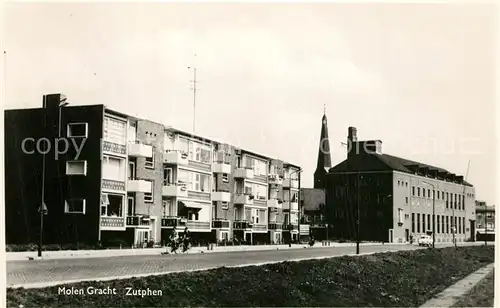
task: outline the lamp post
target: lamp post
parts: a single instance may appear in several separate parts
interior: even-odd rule
[[[428,185],[430,185],[433,189],[433,199],[432,222],[432,231],[433,235],[432,242],[432,247],[435,248],[435,185],[431,183],[424,181],[421,182]]]

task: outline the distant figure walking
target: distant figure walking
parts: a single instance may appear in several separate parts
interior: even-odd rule
[[[176,229],[175,226],[169,238],[169,246],[171,250],[171,253],[175,253],[176,255],[179,245],[178,240],[179,242],[179,237]]]
[[[309,241],[309,245],[310,247],[314,246],[315,242],[315,240],[313,236],[312,235]]]
[[[190,232],[187,227],[185,227],[183,237],[182,239],[183,253],[187,252],[189,250],[190,246],[191,239]]]

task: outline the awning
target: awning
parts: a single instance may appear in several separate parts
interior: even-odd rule
[[[203,207],[203,205],[199,203],[193,202],[183,202],[185,207],[189,208],[198,209],[202,209]]]

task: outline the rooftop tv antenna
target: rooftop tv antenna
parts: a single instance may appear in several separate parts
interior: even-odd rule
[[[194,54],[194,61],[193,66],[188,66],[188,70],[189,69],[193,71],[193,80],[190,80],[191,84],[192,82],[192,87],[189,89],[193,90],[193,133],[195,133],[196,112],[196,94],[197,90],[200,90],[197,87],[197,83],[196,62],[196,54]]]

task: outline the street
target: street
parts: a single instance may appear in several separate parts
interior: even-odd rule
[[[206,268],[252,264],[267,262],[275,262],[291,260],[355,254],[355,247],[334,247],[330,248],[308,248],[280,250],[233,252],[226,252],[206,254],[169,255],[129,256],[98,258],[90,258],[20,261],[7,261],[7,286],[13,286],[38,283],[50,283],[80,280],[89,280],[101,278],[149,274],[202,269]],[[378,245],[361,247],[361,253],[366,253],[403,250],[411,250],[418,249],[418,246],[404,245]]]

